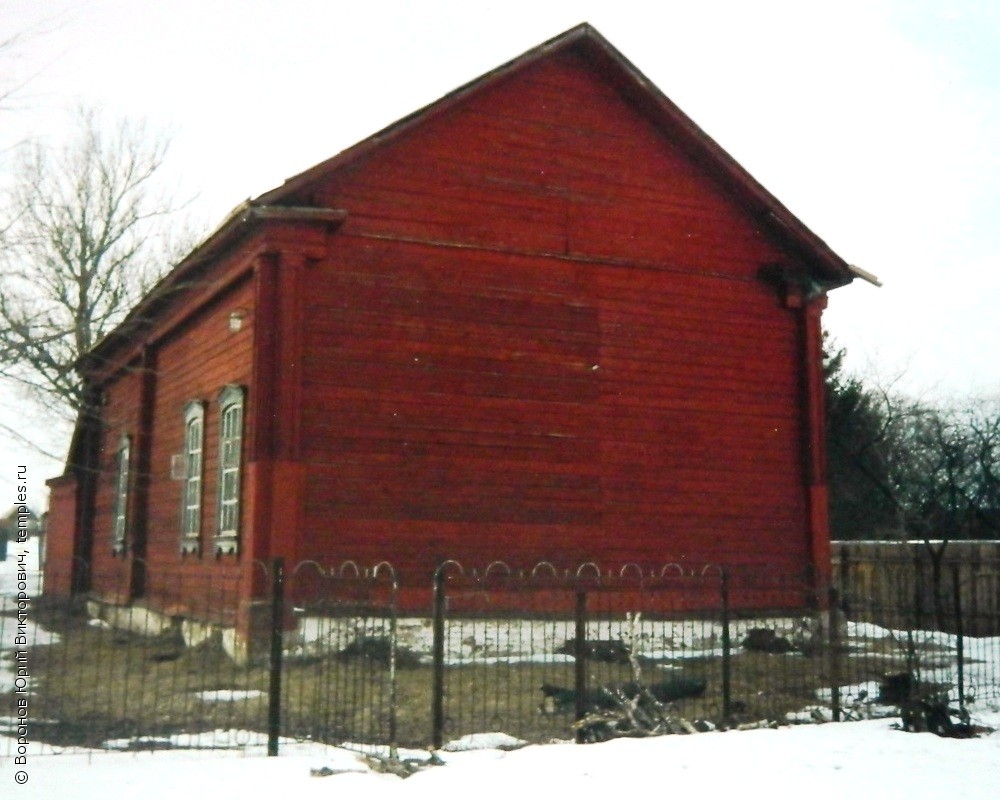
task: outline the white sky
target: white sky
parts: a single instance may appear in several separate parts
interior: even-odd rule
[[[886,284],[881,290],[859,283],[833,293],[825,323],[857,369],[896,378],[911,392],[951,399],[972,394],[1000,395],[1000,329],[992,314],[1000,295],[1000,4],[994,0],[823,2],[632,2],[434,2],[279,0],[0,0],[0,41],[17,32],[29,33],[0,63],[0,90],[25,81],[15,103],[0,114],[0,176],[9,167],[14,143],[32,135],[62,142],[76,105],[100,107],[110,117],[141,117],[173,139],[168,179],[182,197],[196,196],[191,211],[212,227],[238,202],[267,189],[580,21],[589,21],[740,163],[846,260],[878,275]],[[0,451],[0,506],[7,506],[16,463],[30,463],[35,497],[40,497],[42,480],[61,471],[60,464],[32,457],[21,445],[4,445]],[[30,434],[45,426],[20,414],[8,393],[0,411]]]

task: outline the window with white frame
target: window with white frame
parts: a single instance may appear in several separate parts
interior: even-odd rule
[[[218,529],[216,539],[216,553],[236,553],[238,549],[241,503],[242,441],[245,391],[243,387],[231,385],[223,388],[219,398],[220,425],[219,432],[219,490]]]
[[[204,404],[200,401],[192,401],[186,406],[184,416],[184,469],[181,520],[181,551],[185,553],[194,553],[199,552],[202,514],[204,435]]]
[[[128,513],[130,473],[130,439],[128,435],[122,435],[116,457],[115,501],[114,505],[112,547],[114,553],[119,554],[124,553],[127,547]]]

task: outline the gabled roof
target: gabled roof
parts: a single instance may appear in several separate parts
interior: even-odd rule
[[[282,185],[238,206],[214,232],[162,279],[115,330],[80,360],[83,367],[99,362],[99,354],[124,342],[141,326],[149,323],[160,307],[167,303],[182,279],[233,245],[250,227],[263,221],[294,218],[338,226],[346,216],[343,210],[309,208],[300,199],[308,189],[410,132],[417,127],[459,105],[473,95],[541,61],[566,51],[576,52],[603,75],[634,106],[731,192],[747,210],[780,240],[788,243],[809,267],[814,280],[824,289],[840,287],[859,277],[879,285],[876,277],[847,263],[810,230],[672,102],[659,89],[592,26],[584,22],[453,91],[429,105],[414,112],[355,145],[285,181]]]
[[[212,259],[225,252],[254,229],[267,222],[306,222],[323,225],[334,230],[346,220],[346,212],[340,209],[309,207],[280,206],[272,207],[253,201],[245,201],[235,208],[217,228],[151,289],[127,315],[122,322],[79,359],[77,366],[84,370],[100,362],[100,354],[128,341],[130,337],[145,326],[151,325],[161,307],[165,306],[190,277]]]
[[[743,205],[770,226],[779,238],[789,243],[815,271],[814,277],[828,288],[843,286],[858,276],[877,284],[877,279],[869,273],[849,265],[810,230],[672,102],[640,71],[591,25],[582,23],[455,90],[429,105],[412,113],[359,143],[289,179],[281,186],[259,196],[252,204],[280,205],[317,183],[405,135],[414,128],[450,110],[476,93],[542,60],[566,51],[575,51],[597,69],[637,108],[737,196]]]

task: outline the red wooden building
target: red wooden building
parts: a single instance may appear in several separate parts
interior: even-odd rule
[[[829,555],[823,424],[820,315],[828,292],[861,274],[830,250],[592,28],[582,24],[242,206],[175,269],[81,365],[100,405],[100,419],[77,436],[65,475],[51,481],[50,592],[69,592],[71,563],[91,565],[91,592],[108,594],[112,576],[136,598],[181,574],[239,575],[261,559],[391,561],[405,580],[425,583],[439,561],[579,564],[735,563],[828,573]]]

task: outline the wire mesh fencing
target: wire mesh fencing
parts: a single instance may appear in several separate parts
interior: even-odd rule
[[[298,564],[288,574],[285,606],[281,722],[282,734],[295,738],[366,745],[395,742],[397,710],[402,701],[400,691],[402,673],[413,665],[399,649],[396,625],[398,583],[393,568],[386,562],[364,570],[352,561],[328,569],[313,560]]]
[[[922,558],[918,556],[883,555],[876,559],[848,559],[844,553],[838,566],[838,607],[845,620],[846,639],[841,667],[854,679],[856,692],[871,694],[876,688],[889,704],[907,701],[907,695],[931,692],[964,711],[1000,707],[1000,561],[966,559],[960,562]]]
[[[674,564],[653,570],[631,565],[608,571],[591,564],[564,571],[545,563],[523,570],[498,562],[479,569],[445,561],[429,581],[403,580],[389,563],[324,565],[313,561],[287,566],[279,560],[223,570],[204,564],[169,570],[138,567],[88,575],[88,592],[64,599],[45,595],[38,574],[0,578],[0,758],[17,754],[21,738],[39,753],[78,747],[109,750],[189,747],[240,748],[256,744],[276,753],[281,742],[297,739],[367,748],[382,746],[459,747],[469,735],[498,731],[520,741],[593,740],[607,737],[899,714],[911,699],[932,694],[968,712],[1000,705],[1000,620],[994,609],[972,602],[969,581],[983,582],[983,571],[945,567],[928,590],[925,572],[903,567],[889,579],[860,564],[839,572],[837,588],[818,587],[812,576],[716,566],[691,571]]]
[[[559,571],[545,563],[525,572],[496,563],[481,571],[464,569],[453,561],[439,568],[435,582],[435,620],[440,648],[434,659],[436,681],[432,744],[439,747],[478,731],[501,731],[528,741],[587,737],[580,723],[588,715],[610,709],[622,695],[633,695],[640,685],[647,685],[654,694],[706,716],[721,709],[705,699],[709,663],[701,656],[720,645],[719,573],[691,574],[675,567],[648,574],[634,566],[604,573],[594,565],[584,565],[573,571]]]
[[[239,657],[233,633],[236,615],[245,603],[241,578],[177,574],[157,575],[170,590],[167,595],[151,587],[142,604],[125,602],[132,576],[123,573],[100,575],[101,594],[68,599],[31,594],[23,622],[9,612],[18,595],[2,589],[4,613],[0,618],[0,636],[8,660],[16,666],[14,681],[0,682],[0,691],[9,688],[11,707],[28,709],[32,742],[58,748],[77,746],[112,750],[185,746],[218,747],[247,742],[257,728],[266,693],[267,667]],[[169,599],[174,593],[186,597],[182,615]]]

